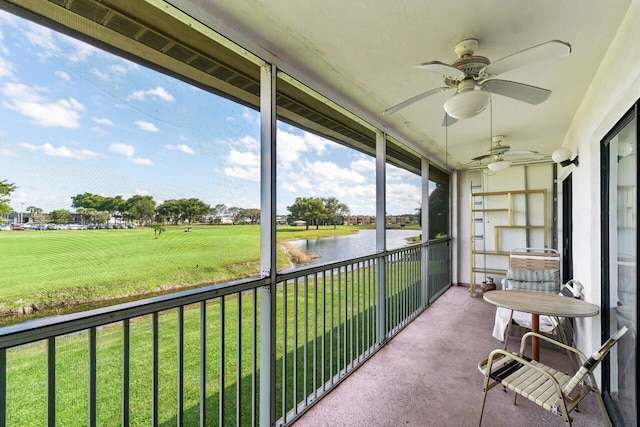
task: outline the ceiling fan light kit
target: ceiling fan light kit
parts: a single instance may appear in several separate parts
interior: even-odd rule
[[[552,160],[557,163],[564,167],[574,164],[575,166],[579,165],[578,155],[572,161],[571,159],[572,151],[568,148],[561,148],[556,150],[552,154]]]
[[[471,90],[457,93],[446,101],[444,105],[444,108],[448,115],[456,119],[466,119],[475,116],[485,110],[489,102],[490,98],[489,93],[481,90]]]
[[[487,166],[491,171],[495,172],[499,172],[508,169],[511,165],[511,161],[507,161],[502,159],[498,159],[498,160],[487,165]]]

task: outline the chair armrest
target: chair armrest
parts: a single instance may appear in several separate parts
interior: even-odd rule
[[[554,345],[572,352],[576,354],[580,357],[582,363],[589,359],[587,357],[583,352],[573,347],[572,347],[553,339],[535,332],[527,332],[522,336],[520,350],[520,354],[523,354],[526,343],[527,338],[537,337]]]

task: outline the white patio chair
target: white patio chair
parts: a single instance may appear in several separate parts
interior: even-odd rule
[[[514,392],[514,405],[516,401],[517,395],[521,395],[554,414],[562,417],[565,426],[571,427],[571,419],[569,415],[586,395],[592,392],[595,396],[605,425],[611,426],[601,394],[596,382],[593,372],[597,366],[628,329],[623,326],[604,343],[601,348],[588,358],[581,351],[545,336],[531,332],[525,334],[521,339],[520,353],[510,353],[501,349],[493,350],[487,359],[478,364],[478,368],[485,378],[482,392],[481,409],[477,426],[481,426],[487,393],[492,388],[500,384]],[[551,367],[523,356],[527,338],[537,336],[541,339],[578,355],[583,364],[572,377]]]

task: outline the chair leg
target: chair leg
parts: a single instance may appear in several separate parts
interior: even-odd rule
[[[478,427],[480,427],[481,426],[484,409],[486,400],[486,397],[488,390],[489,377],[487,375],[484,382],[481,403],[480,413],[478,421]]]
[[[596,398],[599,408],[601,412],[602,418],[605,426],[610,427],[612,426],[612,424],[609,417],[604,404],[600,391],[597,388],[593,390],[593,392],[596,396]]]

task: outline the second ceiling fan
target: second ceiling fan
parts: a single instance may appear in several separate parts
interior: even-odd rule
[[[569,55],[571,51],[570,44],[557,40],[553,40],[521,51],[492,62],[485,57],[474,54],[479,45],[477,39],[466,39],[457,44],[454,49],[459,58],[450,65],[439,61],[424,62],[415,68],[443,74],[445,86],[429,90],[404,101],[384,111],[383,115],[390,115],[420,100],[444,91],[455,89],[456,93],[444,103],[444,107],[447,115],[442,125],[452,124],[458,119],[464,119],[472,117],[483,111],[489,103],[490,93],[497,94],[535,105],[545,101],[552,92],[546,89],[521,83],[493,78],[502,73],[537,62]]]

